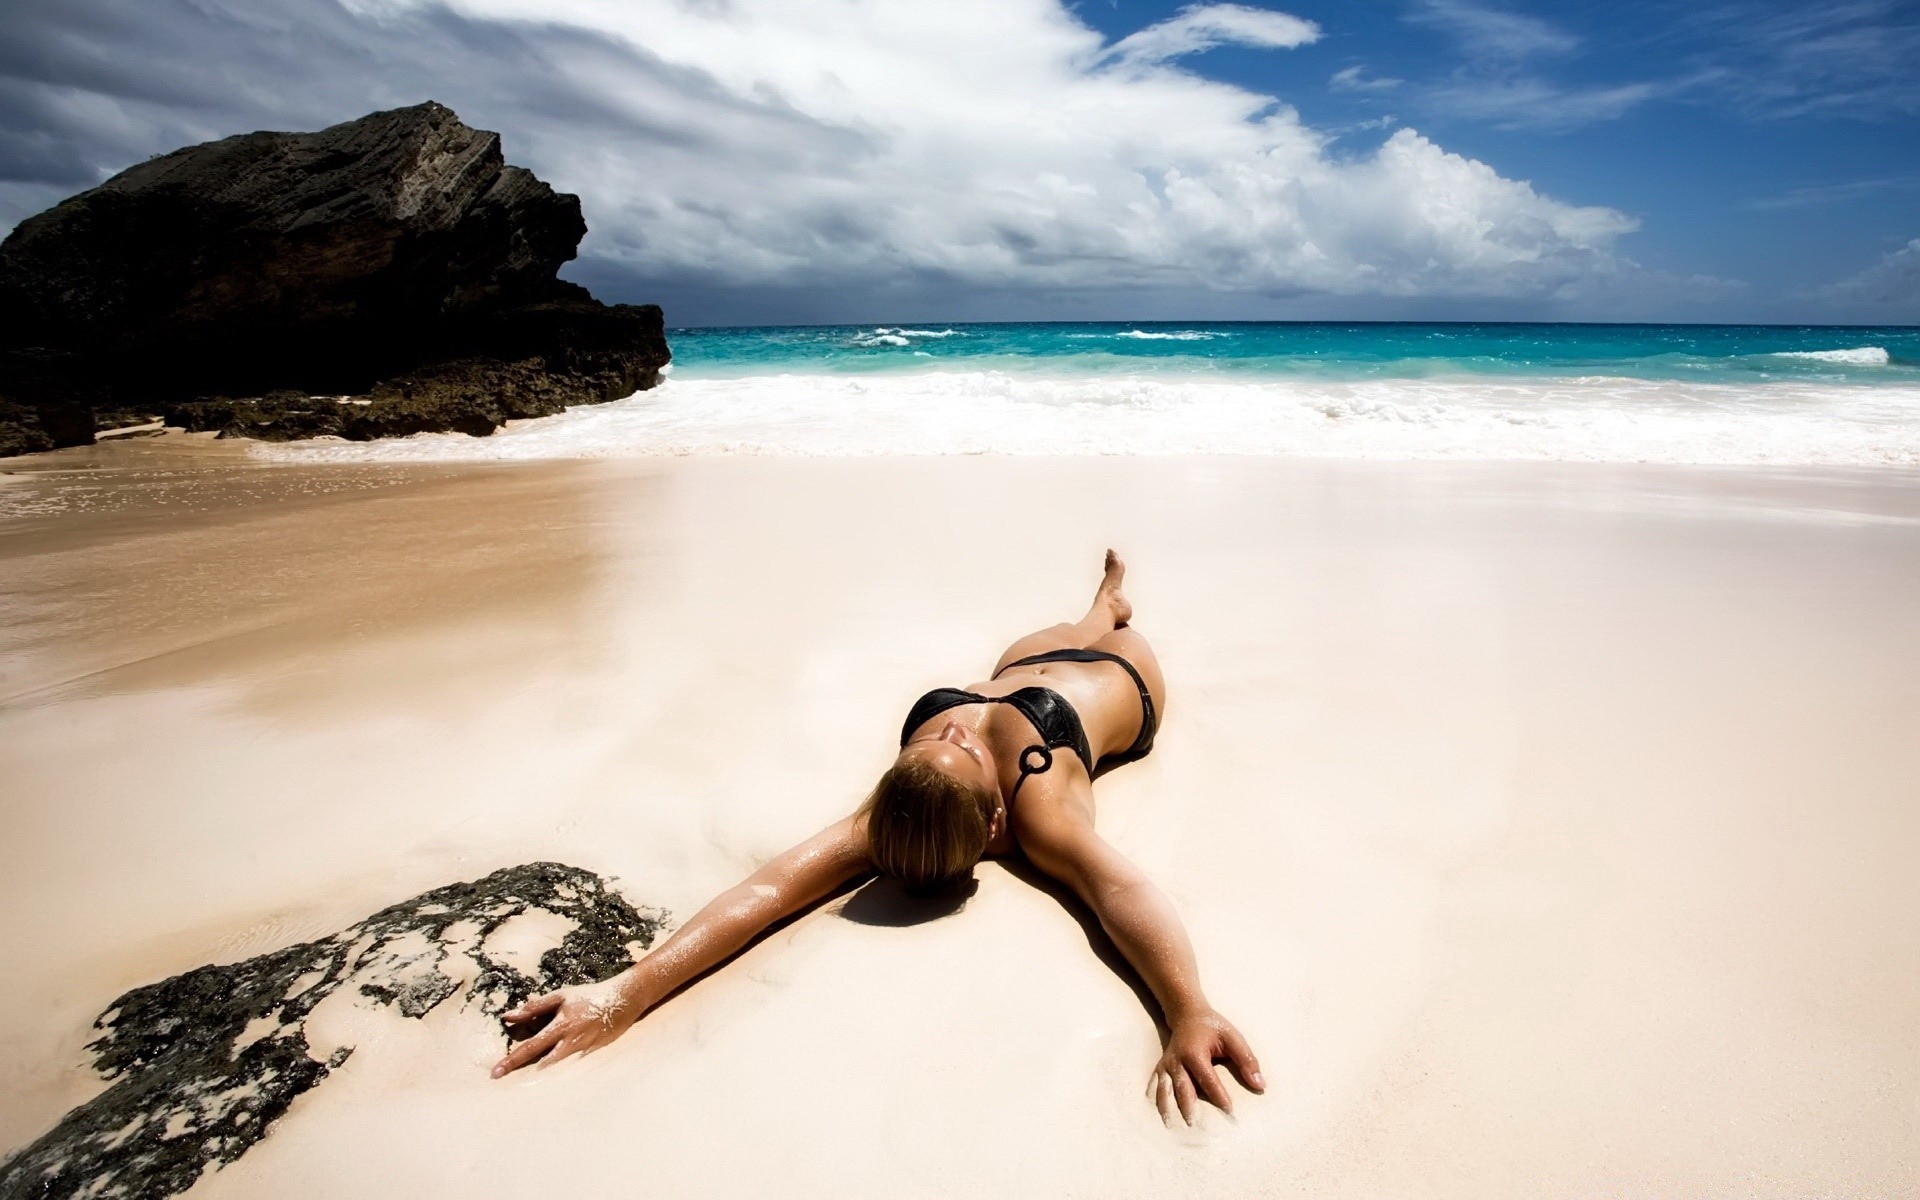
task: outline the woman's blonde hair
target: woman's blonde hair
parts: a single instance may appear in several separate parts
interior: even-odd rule
[[[873,864],[882,874],[900,879],[914,891],[939,890],[967,878],[987,847],[995,808],[994,799],[985,789],[958,780],[919,758],[901,758],[883,774],[862,807]]]

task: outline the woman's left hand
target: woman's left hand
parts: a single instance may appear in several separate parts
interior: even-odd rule
[[[1192,1125],[1198,1098],[1204,1098],[1226,1112],[1232,1113],[1232,1097],[1213,1066],[1216,1061],[1225,1061],[1241,1084],[1256,1095],[1264,1091],[1264,1080],[1252,1051],[1233,1024],[1212,1010],[1181,1019],[1171,1027],[1164,1052],[1151,1077],[1148,1089],[1164,1121],[1171,1120],[1173,1105],[1187,1124]]]
[[[598,983],[571,987],[544,994],[502,1015],[509,1027],[531,1027],[540,1017],[551,1014],[545,1025],[514,1048],[491,1070],[494,1079],[537,1061],[544,1067],[576,1053],[588,1051],[615,1039],[636,1021],[643,1008],[628,985],[626,973]]]

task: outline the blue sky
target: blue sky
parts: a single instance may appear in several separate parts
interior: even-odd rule
[[[433,97],[504,138],[507,156],[582,199],[591,233],[567,273],[610,299],[662,301],[675,324],[994,319],[1367,318],[1920,322],[1920,4],[1865,0],[1836,3],[1483,3],[1479,0],[1193,5],[1086,0],[395,0],[13,0],[0,10],[0,228],[157,151],[258,128],[312,128]]]

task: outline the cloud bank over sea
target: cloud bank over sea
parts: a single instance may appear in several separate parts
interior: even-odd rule
[[[1865,270],[1834,285],[1833,291],[1838,298],[1877,304],[1890,308],[1899,318],[1920,323],[1920,238],[1915,238],[1902,247],[1890,252]]]
[[[12,45],[0,220],[12,221],[157,150],[260,127],[307,128],[432,96],[505,137],[509,156],[582,197],[592,230],[572,273],[597,287],[674,301],[689,321],[747,297],[935,296],[993,311],[1020,296],[1089,303],[1117,292],[1191,309],[1307,296],[1393,302],[1446,297],[1600,306],[1658,283],[1670,293],[1723,294],[1722,283],[1657,278],[1622,256],[1618,243],[1638,222],[1618,209],[1555,197],[1405,126],[1366,149],[1310,125],[1281,99],[1200,76],[1186,66],[1192,53],[1226,45],[1283,56],[1324,36],[1311,20],[1234,4],[1196,5],[1116,40],[1103,37],[1056,0],[990,0],[964,5],[846,3],[841,0],[653,0],[615,5],[585,0],[28,0],[6,16]]]

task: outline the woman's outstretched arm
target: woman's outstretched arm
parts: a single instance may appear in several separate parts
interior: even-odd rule
[[[492,1070],[495,1078],[539,1060],[544,1066],[611,1041],[677,989],[735,954],[767,926],[821,899],[870,868],[865,840],[850,816],[768,862],[747,879],[717,896],[634,966],[608,980],[547,993],[503,1015],[509,1025],[525,1026],[551,1013],[545,1027],[509,1052]]]
[[[1243,1086],[1258,1094],[1265,1084],[1253,1053],[1235,1027],[1210,1006],[1202,990],[1195,955],[1182,922],[1168,899],[1139,868],[1096,833],[1086,803],[1067,796],[1032,797],[1015,815],[1015,832],[1022,850],[1038,868],[1069,886],[1097,915],[1108,936],[1153,992],[1168,1028],[1167,1044],[1148,1085],[1164,1119],[1173,1104],[1190,1124],[1198,1095],[1231,1113],[1232,1097],[1214,1069],[1214,1061],[1225,1061]]]

